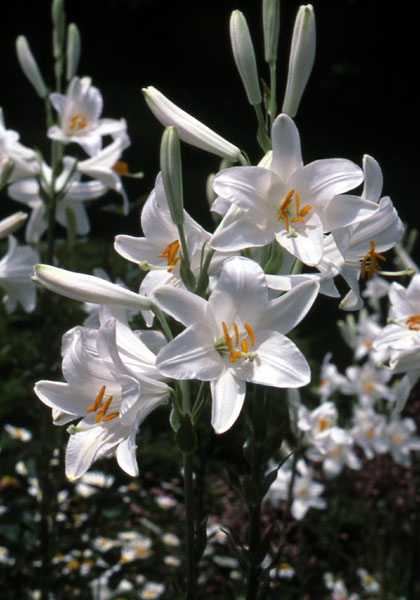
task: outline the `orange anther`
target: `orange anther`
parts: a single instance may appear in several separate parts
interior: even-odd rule
[[[386,260],[384,256],[378,253],[374,253],[375,245],[374,241],[370,241],[370,248],[366,254],[363,258],[361,262],[361,278],[364,279],[366,275],[369,280],[375,272],[379,272],[381,269],[378,261],[380,260],[384,261]]]
[[[255,342],[255,338],[254,333],[252,328],[248,323],[244,323],[244,328],[246,329],[251,345],[252,346],[253,346]]]
[[[129,174],[128,165],[126,162],[122,161],[118,161],[113,165],[112,170],[115,172],[119,175],[127,175]]]
[[[166,258],[168,267],[171,267],[167,270],[170,272],[174,266],[178,263],[181,258],[180,255],[177,255],[179,248],[180,244],[178,240],[174,240],[174,241],[167,245],[161,254],[158,254],[157,257],[162,258]]]
[[[238,327],[236,323],[237,322],[233,322],[233,326],[235,335],[235,345],[237,346],[239,342],[239,334]]]
[[[102,406],[102,402],[105,392],[105,386],[102,386],[98,394],[95,399],[94,403],[89,407],[87,408],[86,412],[96,412],[97,409]]]
[[[410,330],[415,331],[416,331],[420,330],[420,313],[419,315],[415,315],[411,316],[406,320],[406,324]]]

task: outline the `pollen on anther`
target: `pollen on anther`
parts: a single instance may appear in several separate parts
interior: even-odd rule
[[[97,409],[102,406],[102,401],[105,393],[106,385],[102,386],[98,394],[97,395],[93,404],[87,408],[86,412],[96,412]]]
[[[233,326],[235,335],[235,345],[237,346],[239,342],[239,334],[238,327],[236,323],[237,322],[233,322]]]
[[[253,345],[254,347],[255,340],[255,336],[252,328],[248,323],[244,323],[244,327],[246,330],[252,347]]]

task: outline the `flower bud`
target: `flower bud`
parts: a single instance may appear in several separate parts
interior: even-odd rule
[[[8,217],[1,220],[0,223],[0,239],[5,237],[19,229],[28,216],[25,212],[19,211]]]
[[[48,289],[69,298],[80,301],[139,310],[144,310],[151,309],[152,303],[151,299],[136,293],[98,277],[74,272],[48,265],[42,264],[38,264],[34,266],[33,281],[39,283]]]
[[[51,14],[53,25],[53,54],[54,58],[59,57],[62,53],[62,49],[64,44],[65,32],[65,21],[64,0],[53,0],[51,8]]]
[[[230,20],[230,33],[232,49],[235,62],[246,92],[250,105],[260,104],[262,100],[257,71],[255,54],[248,26],[242,11],[236,10],[232,12]]]
[[[289,61],[289,66],[287,83],[282,112],[287,114],[292,117],[296,115],[302,95],[310,75],[314,63],[316,42],[315,21],[313,7],[310,5],[300,6],[296,19],[294,28]]]
[[[74,23],[70,23],[68,27],[67,37],[66,58],[66,77],[67,81],[70,81],[76,76],[81,54],[81,39],[79,29]]]
[[[25,75],[34,88],[37,93],[41,98],[46,98],[48,91],[35,59],[31,51],[27,40],[25,36],[22,35],[17,38],[16,45],[17,56],[20,65]]]
[[[205,125],[181,109],[169,100],[160,92],[155,88],[150,86],[142,90],[146,101],[149,107],[155,116],[164,126],[168,126],[172,125],[176,127],[180,139],[194,146],[222,157],[229,158],[234,161],[242,161],[241,150],[217,134]]]
[[[179,139],[176,128],[173,125],[165,129],[162,138],[160,152],[160,163],[164,188],[173,223],[176,225],[184,224],[182,171]]]
[[[277,56],[280,21],[280,5],[279,0],[263,0],[263,22],[264,44],[265,61],[268,63],[276,62]]]

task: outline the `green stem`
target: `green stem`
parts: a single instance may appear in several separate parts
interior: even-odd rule
[[[251,558],[251,562],[248,569],[247,580],[247,589],[246,600],[256,600],[259,586],[261,566],[254,561],[261,539],[261,508],[262,500],[260,495],[261,491],[261,456],[260,447],[256,442],[254,429],[251,425],[250,430],[251,458],[251,478],[253,483],[258,491],[258,499],[255,504],[249,507],[249,516],[248,545]],[[251,423],[255,423],[257,406],[256,397],[256,386],[254,386],[254,391],[252,399],[251,418]]]
[[[194,509],[193,486],[193,455],[189,454],[183,454],[184,480],[185,509],[186,513],[185,531],[186,537],[186,600],[196,600],[196,567],[194,550],[195,532]]]
[[[173,340],[173,335],[170,329],[164,314],[159,307],[155,304],[151,305],[151,309],[154,313],[158,320],[162,328],[164,333],[168,340],[169,341]]]

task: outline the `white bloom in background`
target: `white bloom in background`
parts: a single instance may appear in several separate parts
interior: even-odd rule
[[[344,376],[338,372],[337,366],[329,361],[331,361],[332,353],[327,353],[324,358],[321,367],[320,378],[318,392],[321,397],[321,401],[325,402],[334,391],[340,388],[342,384],[346,381]]]
[[[19,302],[26,312],[32,312],[36,304],[36,287],[31,278],[34,264],[38,262],[39,256],[37,252],[30,246],[18,246],[17,241],[14,237],[10,235],[8,251],[0,261],[0,287],[7,293],[3,298],[7,312],[12,312]]]
[[[339,321],[338,324],[342,335],[347,344],[354,350],[354,356],[356,360],[360,360],[368,356],[372,362],[376,364],[386,361],[386,355],[382,352],[380,353],[373,348],[373,342],[382,330],[382,328],[378,323],[378,316],[375,314],[371,315],[363,308],[358,314],[358,318],[356,322],[352,313],[348,314],[345,321]]]
[[[242,161],[241,150],[217,134],[208,127],[190,115],[173,103],[158,90],[152,86],[150,86],[141,90],[150,109],[154,115],[165,127],[170,126],[175,126],[180,139],[194,146],[215,154],[218,156],[231,159],[233,161]]]
[[[160,597],[165,591],[165,586],[160,583],[149,582],[145,584],[143,589],[140,593],[140,598],[144,600],[152,600]]]
[[[301,520],[310,508],[324,509],[327,505],[326,501],[320,497],[324,489],[324,485],[313,480],[313,471],[302,458],[297,462],[297,473],[295,477],[292,493],[292,498],[291,513],[296,520]],[[292,470],[283,468],[279,469],[276,479],[271,486],[265,498],[273,504],[278,504],[280,500],[287,500],[292,476]]]
[[[20,211],[5,218],[0,221],[0,239],[2,239],[13,233],[20,228],[22,224],[26,221],[28,215]]]
[[[7,168],[8,169],[9,163],[13,163],[14,167],[9,176],[7,181],[14,181],[35,174],[39,168],[36,153],[32,150],[22,145],[19,141],[19,134],[13,130],[7,130],[4,123],[3,112],[0,107],[0,179]]]
[[[17,439],[24,442],[30,441],[32,438],[32,434],[30,431],[26,429],[21,427],[17,427],[9,424],[7,424],[3,426],[6,431],[13,439]]]
[[[309,444],[316,443],[316,441],[328,435],[328,429],[336,425],[338,414],[335,405],[331,402],[324,402],[314,410],[310,411],[302,405],[298,408],[298,415],[297,426],[300,431],[304,432],[306,442]]]
[[[300,387],[310,382],[310,370],[305,358],[293,343],[284,336],[302,319],[311,307],[318,293],[318,285],[313,282],[304,283],[277,299],[270,301],[263,271],[254,261],[241,257],[234,257],[225,261],[221,275],[208,301],[185,290],[168,286],[160,288],[156,293],[157,302],[167,313],[185,325],[186,329],[159,352],[156,365],[162,374],[175,379],[196,379],[210,382],[212,397],[212,425],[217,433],[223,433],[231,427],[238,417],[244,403],[247,382],[283,388]]]
[[[126,124],[124,120],[106,119],[100,118],[103,107],[103,100],[99,89],[91,85],[91,79],[75,77],[71,81],[66,95],[55,93],[50,94],[51,103],[59,115],[59,125],[54,125],[48,129],[48,137],[64,143],[76,142],[91,156],[96,154],[102,149],[102,137],[108,135],[115,137],[125,134]]]
[[[370,408],[355,406],[353,414],[353,426],[350,431],[351,436],[356,444],[363,449],[367,459],[372,459],[376,453],[384,453],[388,451],[389,447],[385,433],[386,421],[384,416],[375,412],[374,408]]]
[[[107,187],[99,181],[80,182],[81,173],[77,172],[71,174],[76,160],[71,157],[63,157],[63,170],[55,180],[55,191],[58,196],[56,208],[56,219],[63,227],[67,227],[67,210],[71,209],[74,216],[76,232],[79,235],[87,235],[91,229],[84,202],[102,197],[107,191]],[[47,211],[44,199],[42,199],[40,185],[36,178],[26,178],[10,185],[8,189],[8,194],[11,198],[28,206],[32,212],[27,225],[25,236],[28,243],[38,242],[47,229]],[[49,188],[52,184],[53,173],[51,168],[43,162],[40,175],[43,182],[43,186]]]
[[[420,450],[420,437],[414,435],[416,431],[416,425],[413,419],[407,417],[402,419],[397,414],[393,414],[389,423],[386,428],[386,439],[389,445],[389,450],[394,461],[400,465],[409,468],[411,465],[411,458],[410,454],[412,450]]]
[[[80,478],[97,458],[111,455],[115,450],[118,463],[124,471],[133,476],[138,474],[135,439],[138,426],[152,410],[167,402],[170,388],[162,382],[155,366],[155,356],[124,321],[108,318],[109,313],[104,310],[104,319],[99,330],[76,327],[63,336],[63,373],[68,383],[41,381],[35,385],[35,392],[46,405],[52,408],[55,424],[64,424],[81,418],[77,425],[70,428],[71,433],[66,452],[66,474],[71,479]]]
[[[378,368],[371,362],[366,362],[362,367],[354,366],[347,367],[345,381],[340,388],[341,393],[348,395],[353,395],[358,397],[360,405],[366,408],[371,407],[380,399],[392,402],[395,398],[392,389],[387,385],[393,374],[387,370]]]
[[[213,187],[218,196],[212,206],[214,211],[224,214],[232,202],[243,211],[235,221],[215,232],[211,244],[216,250],[234,251],[246,248],[263,246],[275,240],[290,253],[307,265],[317,265],[323,256],[323,234],[367,218],[378,209],[376,204],[360,197],[342,194],[363,182],[362,170],[351,161],[342,159],[319,160],[303,166],[299,134],[294,122],[286,115],[282,114],[274,122],[272,132],[273,153],[270,169],[259,167],[235,167],[221,171],[214,179]]]
[[[362,568],[357,568],[357,574],[359,575],[363,589],[367,592],[372,593],[376,593],[380,591],[380,586],[377,580],[374,579],[366,569]]]
[[[306,453],[307,457],[315,461],[322,461],[323,470],[326,476],[331,478],[337,476],[345,466],[357,470],[361,468],[361,464],[353,450],[353,439],[350,433],[339,427],[335,426],[328,429],[324,437],[319,436]]]

